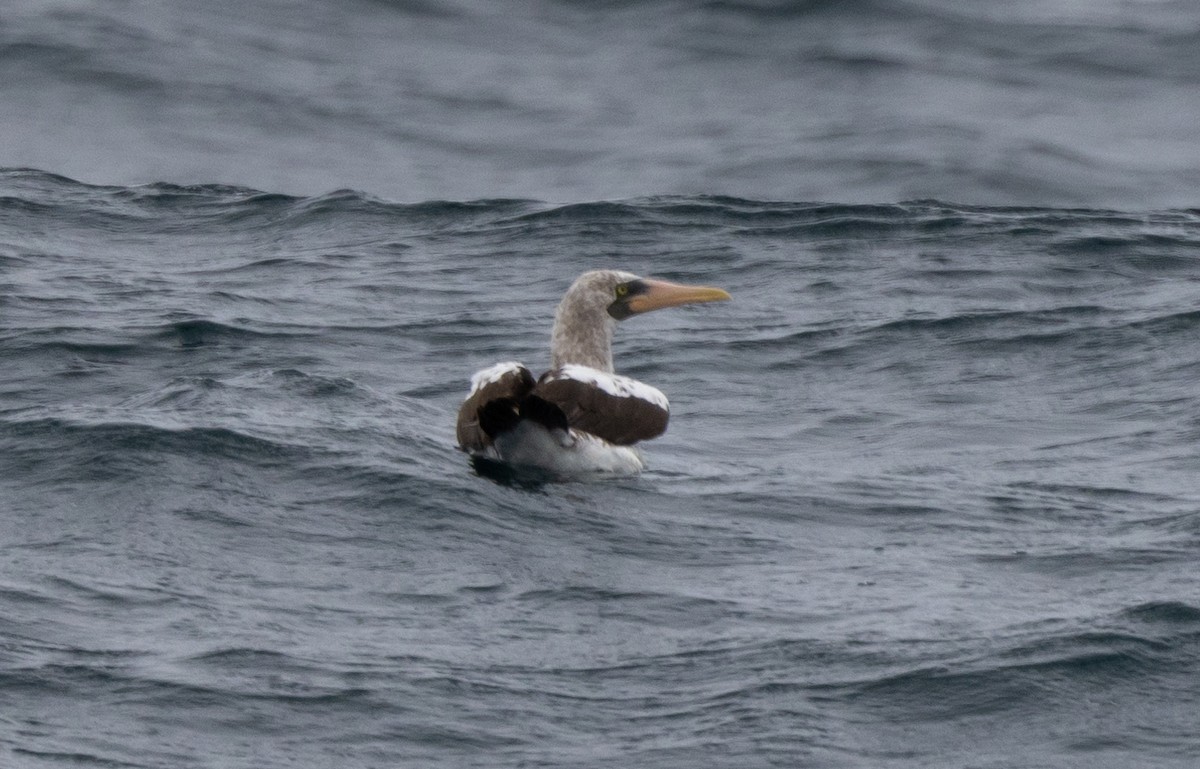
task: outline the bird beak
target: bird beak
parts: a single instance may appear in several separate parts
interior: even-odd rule
[[[642,313],[654,310],[686,304],[730,300],[730,294],[719,288],[685,285],[650,279],[639,280],[641,290],[629,298],[626,303],[630,314]]]

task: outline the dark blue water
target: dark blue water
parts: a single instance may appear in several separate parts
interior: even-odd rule
[[[892,767],[1192,767],[1200,765],[1200,305],[1200,210],[1196,209],[1200,12],[1185,2],[1015,4],[977,9],[946,3],[525,3],[411,2],[207,4],[21,2],[0,23],[0,523],[0,766],[7,767]],[[544,366],[554,305],[576,274],[600,266],[725,287],[735,301],[663,311],[621,324],[616,365],[672,399],[671,430],[646,448],[650,469],[637,479],[527,486],[480,477],[454,447],[453,420],[472,371],[503,359]]]

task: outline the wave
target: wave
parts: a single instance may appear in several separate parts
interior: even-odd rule
[[[446,232],[513,235],[513,228],[534,230],[562,226],[713,228],[730,236],[760,238],[871,238],[885,232],[940,238],[953,234],[984,237],[1004,233],[1028,238],[1055,232],[1065,224],[1091,223],[1110,232],[1058,239],[1052,250],[1065,256],[1114,254],[1120,256],[1143,250],[1168,261],[1145,263],[1150,268],[1185,268],[1194,263],[1197,239],[1187,233],[1200,216],[1191,210],[1149,212],[1133,215],[1107,209],[1067,209],[969,206],[933,200],[904,201],[891,204],[836,204],[817,202],[783,202],[708,195],[634,198],[626,200],[552,205],[533,200],[501,199],[392,203],[350,189],[309,197],[282,195],[222,184],[184,185],[157,183],[134,187],[91,185],[34,169],[0,169],[0,189],[11,193],[0,198],[0,215],[37,219],[52,218],[113,229],[130,228],[154,232],[181,232],[198,227],[233,233],[246,227],[294,231],[325,227],[332,220],[406,228],[410,234]]]
[[[212,457],[231,459],[258,465],[290,465],[310,459],[317,451],[309,446],[255,435],[226,427],[164,426],[141,423],[82,423],[57,417],[14,418],[10,416],[0,423],[0,433],[8,444],[4,464],[6,472],[26,479],[45,475],[47,481],[62,480],[64,467],[72,468],[70,475],[96,480],[114,476],[140,476],[145,473],[147,459],[154,465],[169,455],[181,458]]]
[[[950,666],[925,667],[857,684],[829,687],[864,707],[895,709],[909,719],[940,721],[990,715],[1025,707],[1047,708],[1047,699],[1065,706],[1074,698],[1096,696],[1107,689],[1176,676],[1182,668],[1194,668],[1200,646],[1200,614],[1194,606],[1177,602],[1152,602],[1128,608],[1108,619],[1095,622],[1095,629],[1037,638]]]
[[[62,354],[90,362],[127,363],[140,358],[161,358],[164,348],[191,350],[209,347],[240,349],[250,346],[266,346],[283,342],[304,342],[320,337],[324,329],[279,323],[275,328],[256,328],[251,325],[223,322],[202,318],[190,318],[162,323],[148,328],[144,326],[129,326],[114,328],[55,326],[22,331],[0,338],[0,348],[19,358]],[[364,327],[358,330],[370,333],[375,329]]]
[[[174,343],[183,348],[193,348],[216,344],[223,344],[257,342],[274,339],[300,339],[316,337],[319,332],[311,329],[303,330],[293,327],[289,327],[268,331],[205,319],[187,319],[172,322],[151,333],[148,338]]]
[[[1200,631],[1200,606],[1195,606],[1179,601],[1152,601],[1122,610],[1120,617],[1126,620],[1147,625],[1180,625],[1194,627]]]

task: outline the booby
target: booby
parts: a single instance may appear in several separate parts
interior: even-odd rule
[[[585,272],[569,288],[557,308],[551,335],[551,368],[535,379],[530,369],[516,361],[498,363],[473,375],[471,388],[458,413],[456,432],[460,448],[472,455],[561,477],[597,474],[626,475],[639,473],[645,464],[635,443],[662,435],[667,426],[670,406],[665,395],[655,388],[614,372],[611,341],[618,321],[653,310],[685,304],[726,300],[731,296],[720,288],[676,284],[611,269]]]

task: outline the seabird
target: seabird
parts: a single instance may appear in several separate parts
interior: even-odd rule
[[[514,466],[532,468],[558,477],[594,474],[634,475],[645,467],[636,443],[662,435],[667,426],[670,408],[666,397],[657,389],[614,372],[611,343],[617,322],[643,312],[685,304],[731,299],[726,291],[716,288],[675,284],[610,269],[585,272],[571,285],[558,306],[551,335],[551,368],[536,380],[529,369],[516,361],[499,363],[476,373],[471,380],[471,389],[458,414],[456,432],[460,448],[470,454]]]

